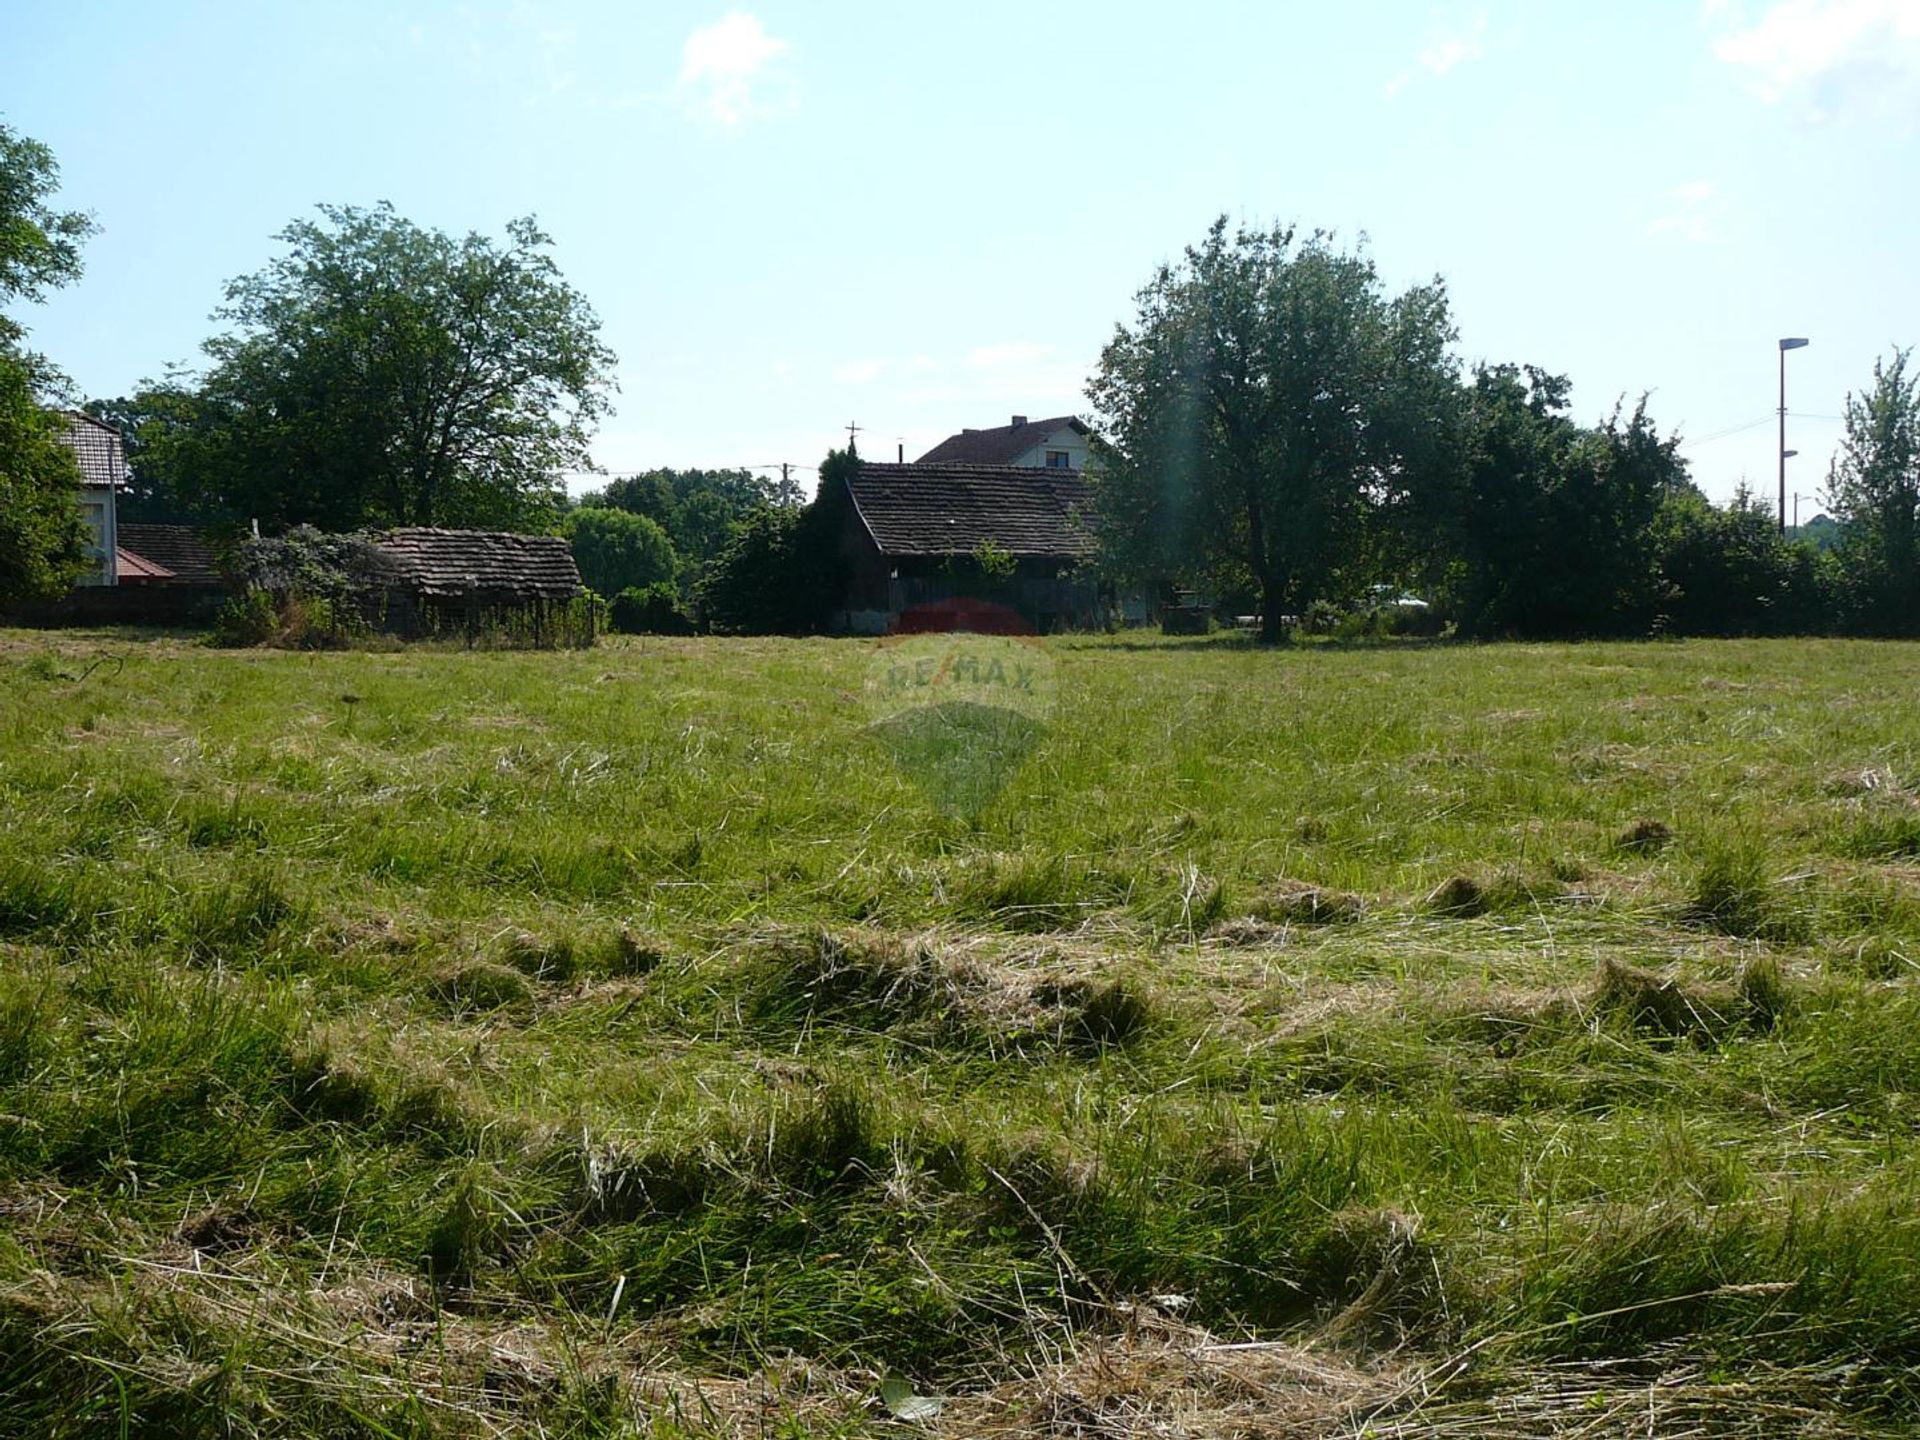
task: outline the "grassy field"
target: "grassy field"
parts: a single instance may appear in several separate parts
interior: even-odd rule
[[[1823,641],[1258,651],[1226,641],[1050,640],[1054,709],[1004,790],[972,817],[939,811],[873,727],[863,686],[874,648],[854,641],[617,641],[576,654],[218,652],[170,639],[0,633],[0,1430],[9,1435],[1098,1435],[1907,1434],[1920,1417],[1920,647]]]

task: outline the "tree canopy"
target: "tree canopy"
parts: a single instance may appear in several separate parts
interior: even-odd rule
[[[1857,590],[1857,608],[1869,629],[1911,632],[1920,613],[1920,374],[1908,374],[1911,350],[1896,350],[1890,360],[1875,362],[1872,385],[1861,394],[1849,394],[1844,411],[1845,433],[1828,475],[1828,502],[1846,532],[1841,551]]]
[[[0,301],[42,299],[47,290],[72,283],[81,273],[80,244],[97,229],[91,218],[82,212],[57,210],[50,202],[58,186],[59,169],[51,150],[45,145],[0,123]],[[20,331],[12,322],[0,319],[15,339]]]
[[[1462,397],[1459,419],[1434,463],[1412,515],[1466,634],[1577,634],[1646,626],[1655,612],[1657,593],[1648,532],[1666,496],[1690,487],[1675,437],[1661,438],[1641,403],[1629,416],[1619,407],[1597,427],[1578,426],[1568,414],[1570,382],[1535,367],[1480,366]]]
[[[638,589],[673,580],[678,564],[673,544],[659,524],[647,517],[605,507],[587,507],[569,513],[563,527],[586,586],[609,600],[631,588]]]
[[[1138,296],[1135,322],[1118,327],[1088,388],[1101,420],[1094,522],[1115,573],[1137,580],[1249,580],[1261,598],[1264,635],[1277,639],[1289,616],[1358,583],[1376,517],[1391,510],[1439,435],[1456,386],[1445,288],[1437,281],[1389,299],[1365,256],[1339,250],[1324,232],[1300,238],[1291,228],[1229,231],[1224,216],[1178,265],[1162,266]]]
[[[45,408],[46,392],[59,382],[53,369],[23,349],[24,326],[0,314],[0,600],[52,597],[62,592],[85,566],[84,533],[75,498],[80,476],[71,454],[57,440],[60,420]],[[94,230],[93,222],[84,213],[55,210],[49,202],[58,187],[58,167],[48,147],[0,124],[0,303],[41,299],[46,290],[70,283],[81,274],[79,243]]]
[[[280,233],[288,251],[255,274],[231,281],[216,317],[234,328],[205,342],[210,367],[154,460],[195,505],[276,527],[306,522],[337,531],[384,524],[515,527],[541,524],[557,513],[563,471],[588,466],[587,443],[610,399],[612,355],[598,340],[598,320],[585,298],[562,278],[549,252],[551,241],[530,217],[509,222],[504,243],[471,233],[460,240],[413,224],[384,204],[371,210],[321,205],[318,220],[297,220]]]
[[[660,469],[611,479],[603,490],[585,496],[583,505],[609,507],[649,518],[666,530],[691,577],[696,577],[725,550],[734,533],[754,511],[768,506],[796,510],[805,502],[800,486],[791,480],[760,476],[747,469]]]

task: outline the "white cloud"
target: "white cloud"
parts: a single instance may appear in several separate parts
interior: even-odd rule
[[[881,375],[887,367],[884,361],[873,359],[866,359],[843,365],[833,371],[833,378],[844,384],[866,384]]]
[[[1672,187],[1662,198],[1666,208],[1647,223],[1645,230],[1649,236],[1670,236],[1692,243],[1704,243],[1712,237],[1712,221],[1719,207],[1718,193],[1713,183],[1703,180],[1694,180]]]
[[[735,127],[764,112],[766,107],[756,100],[755,90],[771,64],[790,49],[788,42],[769,35],[757,17],[737,10],[689,35],[683,47],[680,86],[691,98],[689,108],[725,127]]]
[[[1488,14],[1482,10],[1466,28],[1437,30],[1427,44],[1416,56],[1417,65],[1436,77],[1444,76],[1460,65],[1483,58],[1484,51],[1483,37],[1488,27]],[[1397,95],[1415,78],[1411,69],[1401,71],[1385,83],[1384,92],[1389,98]]]
[[[1465,34],[1446,36],[1436,40],[1420,53],[1417,60],[1421,66],[1437,76],[1444,75],[1461,63],[1481,58],[1485,51],[1479,37],[1486,30],[1487,18],[1483,13],[1477,18],[1471,31]]]
[[[1883,113],[1911,107],[1920,89],[1920,0],[1778,0],[1749,20],[1748,7],[1730,0],[1707,0],[1705,18],[1718,34],[1713,47],[1719,59],[1748,73],[1755,90],[1767,103],[1793,102],[1817,122],[1858,106]]]

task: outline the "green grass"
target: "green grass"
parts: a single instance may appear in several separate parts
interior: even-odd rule
[[[1049,640],[1056,708],[1018,749],[947,784],[902,772],[952,749],[868,725],[861,689],[872,647],[848,641],[617,641],[587,653],[227,654],[159,638],[0,634],[0,1434],[832,1436],[888,1427],[883,1376],[944,1398],[944,1433],[1171,1433],[1629,1433],[1666,1431],[1896,1433],[1920,1423],[1920,647],[1825,641],[1256,651],[1225,641]]]

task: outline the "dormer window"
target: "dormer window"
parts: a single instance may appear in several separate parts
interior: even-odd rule
[[[1045,467],[1050,468],[1071,468],[1069,452],[1062,450],[1047,450],[1045,454]]]

